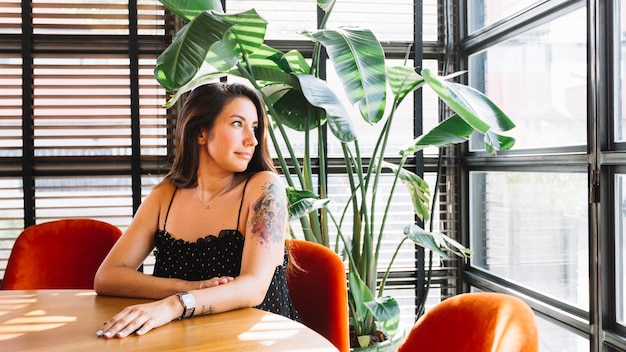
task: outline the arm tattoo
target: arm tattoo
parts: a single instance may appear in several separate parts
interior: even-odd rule
[[[254,213],[250,221],[252,229],[252,236],[258,239],[262,244],[266,245],[271,242],[277,243],[283,240],[286,227],[285,221],[286,217],[286,200],[282,199],[278,195],[276,189],[276,185],[267,183],[262,188],[263,192],[254,205]]]
[[[206,315],[213,314],[215,309],[215,307],[211,305],[210,305],[207,307],[203,305],[202,304],[202,308],[200,312],[200,315]]]

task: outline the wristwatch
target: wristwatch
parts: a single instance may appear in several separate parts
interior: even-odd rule
[[[181,292],[177,294],[181,303],[182,304],[184,309],[182,314],[178,320],[188,318],[192,316],[195,310],[196,301],[193,295],[187,292]]]

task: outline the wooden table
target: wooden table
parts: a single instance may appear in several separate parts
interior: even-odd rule
[[[282,316],[251,308],[171,322],[142,336],[133,335],[122,339],[108,339],[96,337],[95,333],[106,320],[128,305],[145,302],[147,300],[98,296],[93,291],[85,290],[0,290],[0,351],[76,351],[87,352],[106,351],[258,351],[337,351],[331,343],[319,334],[303,325]]]

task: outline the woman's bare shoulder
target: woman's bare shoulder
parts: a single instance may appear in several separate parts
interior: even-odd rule
[[[271,192],[273,193],[278,192],[279,194],[285,192],[285,184],[278,174],[270,171],[260,171],[250,176],[248,183],[248,188],[254,191],[252,192],[263,193]]]
[[[142,203],[161,204],[164,200],[169,202],[175,190],[175,186],[170,182],[166,180],[163,180],[153,187],[149,194],[147,196]]]

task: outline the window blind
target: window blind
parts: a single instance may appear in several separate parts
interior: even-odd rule
[[[0,133],[0,274],[1,277],[14,240],[27,225],[70,217],[89,217],[109,222],[124,230],[130,222],[137,206],[145,195],[141,188],[154,186],[148,181],[166,169],[168,149],[172,144],[174,119],[162,106],[166,100],[166,93],[152,76],[156,58],[171,40],[166,21],[171,17],[157,0],[121,1],[82,0],[70,1],[35,0],[31,2],[3,1],[0,5]]]

